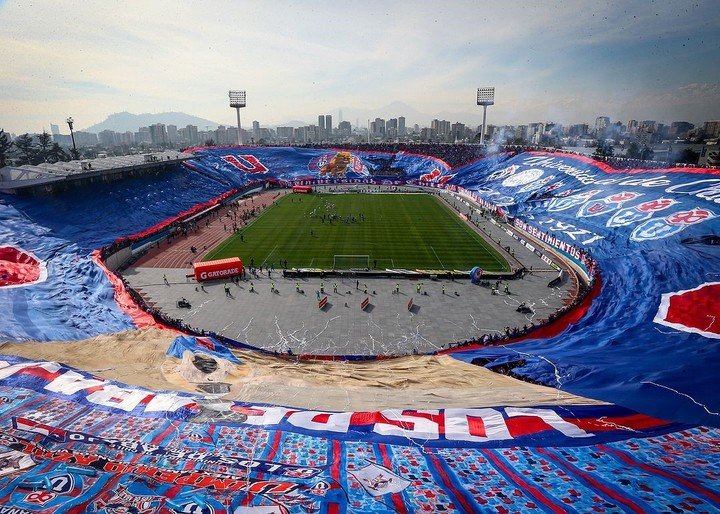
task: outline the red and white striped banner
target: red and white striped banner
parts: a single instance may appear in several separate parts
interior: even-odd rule
[[[361,303],[361,309],[364,310],[368,307],[369,303],[369,297],[366,297]]]

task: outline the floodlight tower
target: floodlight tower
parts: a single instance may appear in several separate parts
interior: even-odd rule
[[[241,125],[240,116],[240,108],[246,107],[246,92],[237,90],[229,90],[230,107],[235,108],[237,113],[238,139],[238,144],[242,146],[243,142]]]
[[[484,144],[485,135],[486,127],[486,119],[487,107],[494,104],[494,99],[495,87],[487,87],[483,88],[478,88],[477,93],[477,105],[483,105],[483,119],[481,133],[481,144]]]
[[[68,125],[70,130],[73,147],[72,155],[73,159],[78,159],[79,157],[76,146],[74,137],[73,128],[74,121],[72,117],[68,117],[66,121]]]

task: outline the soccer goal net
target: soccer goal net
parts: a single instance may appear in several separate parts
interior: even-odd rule
[[[357,270],[361,269],[365,270],[370,268],[370,262],[369,255],[334,255],[333,260],[333,270]]]

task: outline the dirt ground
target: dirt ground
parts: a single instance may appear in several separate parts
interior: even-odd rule
[[[579,404],[603,403],[572,395],[556,389],[531,384],[444,356],[411,356],[388,360],[357,363],[317,361],[303,362],[281,359],[256,352],[233,350],[242,362],[239,366],[225,361],[210,375],[202,373],[192,364],[192,356],[188,351],[182,360],[166,356],[166,352],[176,333],[168,330],[144,329],[99,336],[83,341],[33,343],[0,343],[0,354],[12,354],[35,360],[57,361],[104,378],[156,390],[175,390],[196,392],[198,383],[219,382],[230,384],[230,393],[223,398],[245,402],[274,404],[299,408],[361,411],[387,409],[421,409],[426,408]]]

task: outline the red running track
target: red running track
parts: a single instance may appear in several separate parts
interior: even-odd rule
[[[186,236],[175,236],[159,243],[151,248],[135,263],[134,267],[167,268],[185,268],[189,270],[194,262],[200,261],[214,248],[232,234],[232,226],[235,219],[227,215],[236,214],[238,227],[245,227],[254,220],[251,218],[246,224],[242,220],[242,215],[249,212],[254,208],[263,211],[263,204],[267,207],[280,197],[290,192],[273,190],[241,200],[240,203],[222,207],[208,217],[197,221],[197,230],[189,231]],[[193,246],[198,250],[195,254],[190,250]]]

